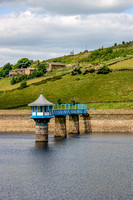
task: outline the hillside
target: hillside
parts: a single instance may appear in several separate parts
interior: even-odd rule
[[[96,62],[108,63],[106,64],[113,62],[118,61],[122,59],[126,59],[126,57],[128,58],[133,57],[133,40],[131,43],[131,41],[124,44],[120,44],[116,46],[114,45],[113,47],[105,48],[102,47],[96,50],[92,51],[85,50],[84,52],[80,52],[79,54],[73,55],[67,55],[60,57],[47,60],[45,61],[54,62],[61,62],[67,64],[78,63],[82,63],[86,65],[86,64],[91,62],[98,63]],[[95,58],[90,60],[92,61],[89,61],[89,57],[91,56],[92,57],[91,54],[93,54],[93,58]],[[113,52],[110,52],[110,48],[112,48]],[[111,55],[110,58],[107,54],[107,53]],[[117,52],[117,55],[114,54],[114,52]],[[98,59],[98,55],[99,53],[99,57]],[[103,58],[102,56],[101,54],[103,54]],[[108,51],[109,49],[109,53]],[[105,55],[104,53],[105,51]],[[94,54],[95,53],[97,54]],[[97,56],[94,56],[95,55]]]
[[[107,74],[88,73],[83,76],[83,73],[74,75],[72,77],[71,73],[75,68],[76,65],[72,65],[72,67],[68,68],[55,70],[47,73],[43,76],[38,78],[31,79],[27,81],[27,87],[23,89],[19,89],[20,83],[10,85],[11,78],[2,78],[0,81],[0,109],[17,107],[24,106],[33,101],[38,97],[41,91],[42,87],[44,88],[44,95],[49,101],[57,103],[60,98],[62,103],[69,103],[75,101],[80,103],[84,103],[88,104],[88,108],[133,108],[133,70],[133,57],[132,53],[133,47],[133,43],[130,44],[126,44],[115,47],[113,46],[113,53],[111,49],[110,54],[108,54],[106,49],[94,51],[91,62],[85,61],[91,53],[86,51],[77,55],[65,56],[58,58],[48,61],[63,61],[68,64],[80,63],[81,72],[83,72],[86,67],[89,67],[90,63],[97,67],[98,65],[97,60],[101,61],[101,63],[105,64],[113,71]],[[124,50],[121,57],[115,57],[116,53],[114,51],[117,51],[117,55],[121,49],[125,49]],[[97,55],[96,59],[93,61],[96,53]],[[130,54],[125,55],[125,51]],[[111,60],[110,57],[114,57]]]

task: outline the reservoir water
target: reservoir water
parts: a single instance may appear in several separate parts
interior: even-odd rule
[[[49,137],[49,141],[48,146],[36,145],[34,135],[0,134],[0,200],[107,200],[133,200],[133,135],[84,135],[62,140],[55,140],[51,134]]]

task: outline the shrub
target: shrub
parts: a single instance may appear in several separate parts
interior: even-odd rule
[[[73,97],[72,99],[71,97],[71,103],[75,105],[76,104],[78,104],[78,98],[77,97]]]
[[[88,50],[84,50],[83,53],[88,53]]]
[[[96,60],[95,60],[91,62],[91,64],[96,65],[98,65],[100,63],[100,59]]]
[[[58,98],[57,103],[60,104],[62,103],[60,98],[59,100]]]
[[[95,69],[94,68],[90,68],[88,67],[84,69],[83,74],[84,75],[90,73],[94,73],[95,71]]]
[[[72,71],[71,75],[75,75],[80,74],[82,73],[81,68],[79,65],[78,67],[77,67]]]
[[[97,74],[107,74],[112,71],[106,66],[104,66],[98,70]]]
[[[0,77],[2,77],[2,70],[0,70]]]
[[[27,87],[27,83],[26,80],[23,80],[20,84],[20,88],[22,89]]]
[[[11,86],[12,85],[16,83],[16,80],[14,76],[13,76],[10,82]]]
[[[62,79],[61,75],[57,75],[59,76],[53,76],[51,79],[50,77],[50,81],[54,81]]]
[[[109,61],[107,60],[113,59],[119,57],[126,57],[126,55],[133,55],[133,49],[120,49],[113,51],[113,48],[111,47],[104,49],[99,49],[91,52],[87,59],[87,61],[91,63],[98,62]]]
[[[40,71],[44,73],[46,73],[46,67],[47,67],[45,62],[41,62],[38,67],[38,71]]]
[[[37,65],[33,64],[32,63],[31,68],[37,68]]]
[[[72,77],[73,75],[77,75],[77,72],[76,71],[72,71],[71,73]]]
[[[37,73],[36,77],[40,77],[44,75],[44,72],[42,71],[37,71]]]

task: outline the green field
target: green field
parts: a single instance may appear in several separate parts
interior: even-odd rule
[[[44,89],[44,95],[48,100],[52,102],[57,103],[58,99],[61,99],[62,103],[70,103],[73,98],[80,103],[85,103],[91,106],[88,107],[101,108],[133,108],[133,103],[117,103],[114,107],[114,103],[110,103],[95,104],[91,104],[88,102],[111,101],[124,101],[133,100],[133,72],[124,71],[122,72],[113,72],[106,75],[91,74],[83,75],[79,75],[73,76],[69,74],[64,76],[58,80],[50,80],[45,83],[32,85],[29,86],[24,89],[17,89],[11,92],[0,93],[0,109],[6,108],[10,108],[25,105],[37,99],[41,92],[42,86]],[[41,79],[40,78],[36,79],[36,81]]]
[[[110,66],[110,69],[114,69],[112,70],[117,69],[133,69],[133,58],[131,59],[122,61]]]
[[[44,76],[38,78],[34,78],[29,80],[27,80],[27,85],[29,85],[40,82],[47,79],[48,78],[55,76],[61,75],[67,73],[73,69],[71,68],[67,68],[63,69],[58,69],[54,71],[50,72],[49,72]],[[4,78],[0,79],[0,92],[5,91],[6,91],[18,88],[20,87],[20,83],[17,83],[13,85],[10,84],[11,78]]]
[[[122,69],[133,69],[133,42],[130,43],[123,45],[118,45],[117,47],[113,47],[113,52],[109,54],[109,48],[95,51],[92,57],[90,57],[92,52],[82,52],[76,55],[65,56],[49,60],[50,61],[62,62],[66,64],[72,64],[70,68],[58,69],[51,72],[47,72],[44,76],[37,78],[27,80],[27,87],[23,89],[20,89],[20,83],[12,85],[10,84],[11,78],[0,78],[0,109],[4,109],[17,107],[26,108],[25,106],[29,103],[37,99],[41,92],[42,88],[44,88],[44,96],[50,101],[56,104],[60,98],[62,103],[70,103],[74,100],[79,103],[83,103],[87,104],[88,108],[109,109],[118,109],[122,108],[127,109],[133,109],[133,71],[115,71]],[[71,72],[74,68],[73,64],[78,65],[80,64],[82,71],[92,63],[86,60],[96,57],[96,63],[97,61],[97,57],[95,53],[99,56],[102,51],[99,61],[103,60],[102,64],[103,63],[107,65],[112,71],[111,73],[104,75],[105,74],[89,73],[83,76],[83,74],[72,76]],[[114,52],[121,52],[120,56],[116,56]],[[97,65],[93,59],[93,66]],[[112,103],[107,101],[117,101]],[[115,56],[111,59],[110,58],[111,56]]]
[[[93,108],[98,109],[133,109],[133,102],[128,102],[124,103],[126,102],[123,102],[119,103],[91,103],[86,106],[90,109],[95,109]]]

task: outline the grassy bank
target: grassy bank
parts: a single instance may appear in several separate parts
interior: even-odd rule
[[[118,109],[122,108],[127,109],[133,109],[133,103],[128,101],[133,101],[133,71],[124,71],[126,69],[133,70],[133,42],[129,42],[129,43],[118,45],[111,48],[104,48],[96,50],[92,52],[88,52],[87,50],[76,55],[70,55],[52,59],[48,60],[51,61],[62,62],[66,64],[72,64],[68,67],[54,70],[51,72],[47,72],[44,76],[27,80],[27,87],[23,89],[20,89],[20,83],[12,85],[10,84],[11,78],[0,78],[0,109],[9,108],[19,107],[20,109],[25,108],[28,103],[32,102],[37,99],[41,92],[42,88],[44,88],[44,95],[49,101],[57,103],[60,98],[62,103],[70,103],[74,100],[79,103],[86,103],[88,106],[88,108],[109,109]],[[97,66],[102,63],[108,66],[112,71],[112,73],[106,74],[89,73],[83,76],[83,71],[92,64],[93,62],[93,66]],[[81,66],[82,74],[72,76],[71,73],[75,66]],[[116,71],[118,70],[123,70],[123,71]]]
[[[52,78],[54,76],[63,75],[63,74],[71,72],[72,68],[66,68],[62,69],[58,69],[51,72],[49,72],[45,75],[41,77],[37,78],[32,78],[34,79],[27,80],[27,84],[28,86],[32,84],[38,83],[47,79],[51,77]],[[8,78],[4,78],[0,79],[0,92],[8,91],[14,89],[16,89],[20,87],[20,83],[17,83],[13,85],[10,84],[11,79],[9,76]]]
[[[132,59],[126,60],[121,61],[117,63],[110,66],[110,69],[114,70],[121,69],[133,69],[133,57]]]
[[[70,103],[74,98],[78,103],[83,103],[104,101],[120,101],[133,100],[133,72],[123,71],[125,72],[113,72],[109,74],[105,75],[91,74],[71,76],[70,74],[63,76],[61,79],[57,80],[52,79],[45,83],[39,84],[31,85],[24,89],[17,89],[11,92],[4,93],[0,93],[0,108],[9,108],[22,105],[25,105],[37,99],[40,94],[42,87],[44,87],[44,96],[50,101],[56,103],[60,98],[63,103]],[[100,108],[101,105],[103,108],[107,108],[107,104],[93,104],[88,107]],[[131,103],[125,103],[126,108],[130,108],[132,107]],[[108,108],[112,106],[115,104],[108,104]],[[119,107],[117,102],[116,107]]]
[[[120,102],[118,103],[91,103],[86,106],[90,109],[133,109],[133,102]]]

